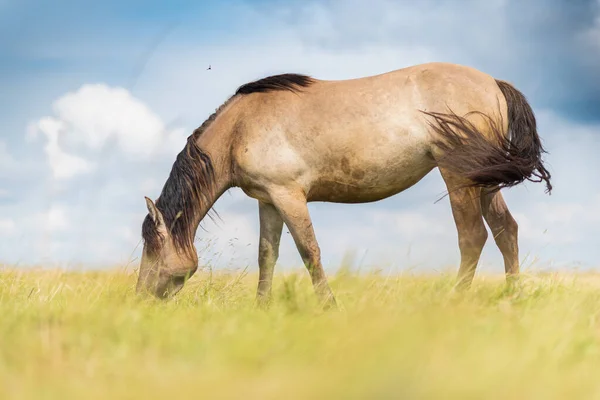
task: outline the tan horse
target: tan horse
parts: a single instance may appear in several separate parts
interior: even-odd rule
[[[146,197],[149,214],[143,224],[144,247],[137,286],[138,292],[146,289],[162,299],[174,295],[197,269],[198,259],[193,241],[199,224],[219,197],[231,187],[239,187],[249,196],[258,200],[260,225],[258,301],[269,300],[283,223],[287,225],[311,277],[316,291],[325,304],[334,306],[335,302],[322,267],[319,248],[307,206],[308,201],[360,203],[377,201],[396,194],[414,185],[437,166],[447,186],[458,233],[461,261],[456,288],[470,287],[487,234],[485,219],[504,258],[507,279],[519,274],[517,226],[498,189],[525,181],[545,181],[550,193],[550,175],[543,165],[541,157],[544,150],[537,133],[535,117],[524,96],[511,85],[471,68],[445,63],[429,63],[361,79],[328,81],[292,74],[273,76],[244,85],[188,138],[187,144],[176,160],[156,204]]]

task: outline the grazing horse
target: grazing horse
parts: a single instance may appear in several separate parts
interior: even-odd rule
[[[541,161],[544,150],[537,132],[534,113],[522,93],[509,84],[472,68],[446,63],[428,63],[359,79],[328,81],[295,74],[271,76],[242,86],[188,138],[186,146],[177,156],[169,176],[156,203],[146,197],[148,212],[142,227],[144,246],[136,291],[148,291],[162,299],[176,294],[199,265],[193,239],[199,224],[220,196],[231,187],[240,187],[244,193],[258,201],[260,224],[258,302],[266,302],[270,297],[274,267],[277,259],[283,223],[288,227],[312,280],[316,292],[325,305],[336,305],[321,263],[320,252],[306,202],[367,203],[390,197],[414,185],[437,166],[446,185],[457,230],[461,258],[456,287],[463,290],[470,286],[487,236],[486,221],[504,258],[507,280],[519,274],[517,226],[499,190],[527,180],[546,183],[547,192],[551,192],[550,175]]]

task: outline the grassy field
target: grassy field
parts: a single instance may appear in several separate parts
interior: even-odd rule
[[[413,398],[512,399],[600,398],[600,277],[592,275],[526,275],[520,288],[507,292],[500,277],[478,277],[471,291],[461,298],[451,297],[452,275],[396,276],[339,274],[331,277],[331,285],[338,298],[340,310],[324,312],[318,308],[305,272],[276,276],[273,306],[265,312],[253,308],[256,274],[202,272],[193,278],[175,300],[165,303],[134,296],[135,274],[121,271],[76,273],[72,272],[0,269],[0,399],[217,398],[255,399],[322,398],[409,399]]]

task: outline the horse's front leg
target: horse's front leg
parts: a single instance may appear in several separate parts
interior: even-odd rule
[[[321,263],[320,250],[315,235],[308,209],[306,197],[301,190],[297,190],[285,188],[278,188],[270,191],[270,195],[273,203],[279,212],[288,228],[295,242],[297,248],[310,274],[315,291],[325,308],[336,307],[336,302],[332,292],[328,284],[326,276]]]
[[[273,205],[265,203],[259,201],[260,236],[258,261],[259,263],[259,279],[256,299],[259,306],[266,306],[270,301],[274,268],[278,258],[280,242],[283,224],[283,220],[279,212]]]

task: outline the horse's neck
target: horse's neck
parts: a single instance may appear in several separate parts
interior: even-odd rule
[[[203,193],[203,200],[200,202],[198,207],[189,221],[191,229],[189,232],[194,236],[195,236],[199,226],[206,216],[209,215],[212,220],[213,216],[209,214],[214,205],[224,192],[228,190],[231,186],[230,181],[228,176],[224,176],[222,172],[220,174],[221,169],[215,167],[215,179],[214,186],[212,191]]]
[[[205,152],[209,155],[212,161],[215,171],[216,178],[221,185],[228,186],[231,180],[231,150],[232,142],[236,120],[236,108],[233,106],[237,99],[232,98],[220,107],[215,118],[196,139],[196,144]]]
[[[200,223],[223,193],[227,191],[232,185],[231,156],[231,129],[225,125],[224,120],[216,119],[211,126],[196,139],[196,143],[204,153],[208,155],[211,161],[214,173],[214,181],[210,192],[203,193],[204,197],[204,201],[202,201],[198,210],[195,214],[195,219],[193,222],[195,231]]]

